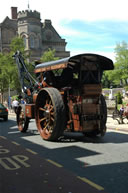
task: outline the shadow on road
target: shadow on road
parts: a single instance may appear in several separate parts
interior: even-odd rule
[[[87,143],[124,143],[128,142],[128,137],[126,134],[114,132],[112,131],[108,131],[110,132],[106,132],[105,136],[101,137],[101,136],[92,137],[88,137],[83,134],[79,132],[65,132],[64,135],[59,138],[58,141],[54,142],[55,143],[59,143],[57,142],[64,143],[80,142]],[[1,135],[3,134],[11,136],[14,138],[21,138],[25,136],[38,135],[39,135],[39,133],[36,126],[35,122],[32,119],[30,122],[29,127],[26,133],[23,133],[19,131],[17,127],[16,121],[15,119],[11,119],[7,121],[2,121],[4,120],[0,119],[0,131]]]
[[[35,136],[36,138],[41,140],[39,134],[35,128],[35,126],[30,125],[28,132],[24,133],[19,132],[17,128],[16,121],[14,120],[9,120],[8,122],[0,121],[0,135],[6,136],[10,140],[15,141],[20,144],[25,148],[29,148],[38,153],[39,156],[48,159],[52,160],[60,164],[65,168],[73,172],[78,176],[81,176],[87,178],[92,181],[105,187],[106,191],[110,193],[127,193],[125,189],[128,189],[127,179],[128,175],[128,166],[127,168],[128,163],[126,162],[104,164],[102,165],[94,165],[94,166],[87,164],[89,163],[79,161],[79,157],[88,157],[92,156],[101,155],[98,151],[94,151],[90,150],[85,147],[87,143],[97,144],[112,143],[118,144],[119,143],[124,143],[128,142],[128,136],[124,134],[113,132],[107,132],[103,138],[97,137],[93,138],[93,139],[85,137],[85,136],[79,133],[74,134],[70,133],[65,135],[64,137],[60,138],[58,142],[50,142],[44,141],[40,144],[35,143],[29,140],[26,140],[25,137]],[[45,146],[45,143],[49,143],[52,147],[52,145],[57,144],[58,146],[53,148],[49,148]],[[80,147],[75,144],[77,142],[83,142],[84,148]],[[65,146],[62,147],[63,142]]]

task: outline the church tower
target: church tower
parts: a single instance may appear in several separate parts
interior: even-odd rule
[[[30,10],[28,4],[28,10],[17,12],[17,7],[11,7],[11,12],[12,18],[6,17],[2,23],[0,23],[0,51],[3,52],[9,52],[10,50],[10,44],[13,38],[19,36],[23,38],[26,52],[30,53],[30,59],[31,61],[35,60],[39,60],[45,51],[48,51],[49,47],[51,49],[55,49],[55,57],[64,58],[64,57],[68,57],[70,56],[70,52],[66,50],[66,46],[67,42],[62,38],[61,37],[55,29],[53,25],[52,26],[52,21],[48,19],[45,19],[44,22],[41,22],[40,14],[39,12]]]
[[[26,10],[25,11],[19,12],[18,13],[17,22],[18,20],[18,35],[23,38],[26,50],[26,51],[30,51],[31,49],[31,59],[39,58],[42,54],[41,49],[42,51],[42,45],[41,28],[41,24],[40,13],[36,11]]]

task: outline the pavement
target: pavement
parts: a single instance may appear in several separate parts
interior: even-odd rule
[[[119,124],[118,121],[113,119],[111,115],[110,114],[107,118],[107,125],[106,123],[107,129],[115,130],[119,131],[128,132],[128,120],[126,119],[122,120],[124,121],[124,124]]]

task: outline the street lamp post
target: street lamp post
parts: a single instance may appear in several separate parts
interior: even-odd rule
[[[10,90],[10,81],[9,79],[9,83],[8,94],[8,107],[10,110],[11,105],[11,101]]]

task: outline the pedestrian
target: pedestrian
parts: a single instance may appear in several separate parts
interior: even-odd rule
[[[122,104],[119,111],[121,116],[123,116],[124,112],[124,105]]]
[[[20,102],[21,104],[25,104],[25,100],[22,98]]]
[[[17,113],[17,109],[19,105],[19,104],[18,100],[14,99],[12,103],[12,108],[13,108],[15,113]]]
[[[127,104],[124,110],[124,114],[128,120],[128,104]]]

